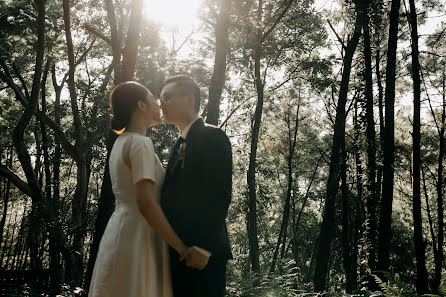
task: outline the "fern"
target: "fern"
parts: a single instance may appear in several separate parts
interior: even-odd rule
[[[387,280],[386,282],[376,275],[372,274],[376,281],[379,286],[385,295],[389,297],[412,297],[416,296],[415,289],[413,285],[403,282],[400,278],[399,274],[395,273],[395,274],[385,271],[378,271],[382,273]]]

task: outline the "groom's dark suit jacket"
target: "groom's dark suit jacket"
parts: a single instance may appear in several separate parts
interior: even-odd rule
[[[180,140],[175,144],[170,157],[161,194],[161,206],[168,220],[179,237],[189,246],[195,245],[205,249],[212,253],[210,261],[225,261],[232,257],[225,220],[230,202],[232,189],[232,153],[230,141],[224,132],[215,126],[204,124],[201,117],[192,124],[185,140],[185,145],[180,145]]]

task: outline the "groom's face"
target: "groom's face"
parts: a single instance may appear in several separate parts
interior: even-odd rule
[[[177,86],[176,82],[171,82],[164,86],[160,98],[162,110],[163,112],[164,122],[171,124],[175,124],[183,120],[185,116],[193,106],[194,102],[194,98],[193,95],[189,95],[182,87]]]

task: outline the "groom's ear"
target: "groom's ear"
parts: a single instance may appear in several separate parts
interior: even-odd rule
[[[140,111],[145,111],[146,107],[147,109],[147,104],[145,102],[141,101],[137,101],[137,105],[138,109],[142,110]]]
[[[194,107],[195,105],[195,98],[193,94],[191,94],[187,96],[187,100],[188,104]]]

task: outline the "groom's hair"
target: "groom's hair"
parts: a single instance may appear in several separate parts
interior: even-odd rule
[[[175,86],[181,88],[183,94],[186,95],[193,95],[195,100],[195,108],[196,112],[199,112],[200,104],[200,89],[196,83],[193,79],[185,75],[176,75],[165,80],[163,87],[168,84],[171,83],[175,83]]]

